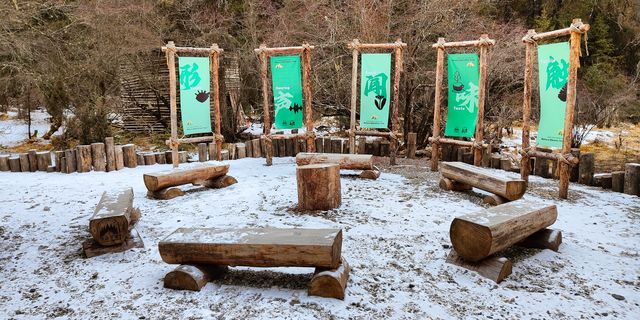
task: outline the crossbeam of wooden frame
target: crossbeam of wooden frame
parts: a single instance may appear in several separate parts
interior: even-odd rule
[[[484,144],[483,129],[484,108],[486,92],[487,60],[488,47],[495,45],[495,40],[489,38],[488,34],[482,34],[478,40],[451,42],[446,42],[444,38],[438,38],[438,42],[431,46],[437,49],[436,81],[435,88],[435,100],[434,113],[433,136],[428,140],[432,143],[431,166],[431,171],[438,171],[439,148],[441,144],[449,144],[463,146],[468,146],[473,148],[475,166],[480,166],[482,161],[482,149],[488,146]],[[474,137],[474,141],[463,141],[452,139],[440,138],[441,106],[444,70],[445,48],[464,48],[466,47],[479,47],[479,83],[478,87],[479,93],[478,109]]]
[[[401,74],[403,67],[403,51],[408,45],[398,38],[394,43],[380,43],[374,44],[360,43],[358,39],[354,39],[351,43],[348,44],[348,48],[352,50],[352,75],[351,98],[350,128],[348,132],[349,136],[349,151],[352,155],[355,151],[355,136],[375,136],[386,137],[390,143],[390,165],[396,165],[396,155],[398,147],[398,130],[400,126],[398,117],[399,89],[399,83]],[[356,118],[357,98],[358,90],[357,86],[358,82],[358,56],[362,50],[393,50],[394,56],[393,95],[390,107],[391,119],[391,125],[390,132],[370,131],[356,130]]]
[[[266,155],[266,165],[272,166],[273,150],[273,145],[272,140],[292,138],[306,140],[307,152],[315,152],[315,135],[313,131],[312,95],[311,86],[311,51],[315,47],[305,43],[301,46],[293,47],[284,47],[268,48],[264,43],[254,51],[260,59],[263,103],[263,133],[261,140],[265,147]],[[269,57],[275,55],[292,55],[301,55],[302,79],[303,100],[304,110],[304,119],[306,130],[306,134],[271,134],[270,99],[268,61]]]
[[[179,164],[178,148],[180,143],[216,142],[217,150],[216,158],[221,161],[221,153],[223,138],[221,131],[219,93],[219,56],[224,50],[219,48],[217,44],[213,44],[210,48],[176,47],[174,41],[169,41],[166,46],[160,47],[165,54],[169,71],[170,104],[171,138],[165,142],[170,148],[172,152],[172,164],[175,169]],[[214,93],[211,100],[211,106],[214,110],[214,119],[215,123],[214,134],[210,136],[187,138],[178,138],[177,127],[177,99],[175,58],[177,53],[208,54],[210,61],[210,67],[211,79],[214,84],[212,89]]]
[[[559,161],[559,197],[565,200],[568,196],[568,191],[571,165],[578,164],[579,159],[574,158],[571,154],[571,145],[577,82],[577,72],[579,65],[581,35],[589,30],[589,24],[584,24],[581,19],[575,18],[570,27],[549,32],[537,33],[531,28],[522,40],[526,47],[524,80],[523,117],[522,147],[521,178],[527,182],[531,170],[529,158],[533,156],[548,159],[549,152],[542,156],[530,148],[530,123],[532,88],[532,72],[535,53],[536,41],[552,39],[564,36],[570,35],[570,54],[569,71],[567,87],[567,94],[561,154],[557,154],[553,160]]]

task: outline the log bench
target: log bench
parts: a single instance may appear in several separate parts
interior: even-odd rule
[[[512,178],[502,175],[492,170],[478,167],[461,162],[442,162],[440,168],[442,177],[439,184],[441,188],[450,191],[463,191],[470,190],[474,187],[494,194],[484,198],[484,202],[493,205],[498,205],[522,198],[526,190],[526,183],[523,179]]]
[[[159,252],[163,261],[170,264],[181,264],[176,269],[168,273],[165,278],[165,288],[199,291],[209,280],[220,276],[230,266],[269,267],[314,267],[315,271],[309,286],[309,295],[343,299],[350,269],[348,264],[341,255],[342,239],[342,231],[338,229],[296,229],[257,228],[233,229],[199,228],[180,228],[158,243]]]
[[[143,175],[145,185],[148,191],[147,196],[152,199],[157,199],[168,200],[185,194],[186,193],[177,186],[188,184],[199,185],[208,188],[222,188],[237,183],[236,179],[227,175],[229,169],[229,165],[200,164],[185,168],[180,168],[153,173],[148,173]]]
[[[528,248],[549,249],[558,251],[562,239],[560,230],[547,229],[557,220],[557,206],[525,200],[519,200],[458,217],[453,220],[450,227],[450,238],[453,248],[447,259],[447,262],[477,272],[481,275],[498,283],[511,273],[511,262],[503,257],[498,257],[498,253],[515,245]]]
[[[361,170],[360,177],[363,178],[376,180],[380,175],[380,170],[373,163],[373,156],[365,154],[349,154],[327,153],[311,153],[301,152],[296,155],[296,164],[299,166],[314,164],[334,163],[339,164],[341,170]]]

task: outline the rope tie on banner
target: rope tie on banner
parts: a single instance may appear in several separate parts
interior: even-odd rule
[[[316,137],[315,132],[311,131],[305,131],[304,136],[306,138],[314,138]]]
[[[214,134],[214,141],[215,141],[218,142],[216,141],[224,142],[224,136],[220,134]]]
[[[445,50],[445,45],[446,41],[443,39],[438,39],[438,40],[435,45],[436,45],[436,48]]]
[[[481,151],[484,147],[484,144],[481,142],[479,142],[475,140],[474,139],[472,147],[475,149],[480,149]]]
[[[169,143],[167,143],[170,149],[177,149],[179,147],[180,143],[176,140],[172,138],[167,142]]]
[[[532,33],[528,33],[523,37],[522,41],[526,43],[533,44],[537,46],[537,42],[533,37],[537,34],[534,32]]]
[[[584,40],[585,46],[586,56],[589,56],[588,45],[588,31],[583,31],[579,28],[582,27],[584,25],[583,23],[575,24],[572,23],[570,27],[572,33],[574,32],[578,33],[583,34],[585,35]],[[580,49],[580,55],[582,58],[582,49]]]
[[[480,39],[479,37],[478,44],[480,46],[489,46],[493,45],[493,42],[487,37],[481,37]]]
[[[526,148],[522,148],[519,150],[519,154],[523,156],[529,156],[529,152],[533,150],[535,148],[531,146],[530,146]]]

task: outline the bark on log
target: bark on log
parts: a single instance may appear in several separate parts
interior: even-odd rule
[[[515,200],[521,198],[526,191],[526,184],[524,180],[505,177],[497,174],[491,170],[477,167],[468,164],[456,162],[441,163],[440,168],[442,176],[458,182],[468,184],[472,186],[501,196],[509,200]]]
[[[339,138],[332,138],[331,141],[331,153],[340,154],[342,153],[342,150],[343,140]]]
[[[341,258],[341,263],[339,267],[334,269],[316,268],[313,276],[309,284],[308,295],[344,300],[346,287],[349,277],[350,267],[347,261],[343,258]]]
[[[277,140],[278,142],[277,147],[278,149],[278,153],[280,157],[285,157],[287,156],[286,149],[286,140]]]
[[[83,251],[86,258],[89,258],[105,254],[112,253],[123,252],[132,248],[144,248],[144,242],[135,228],[132,228],[125,242],[119,245],[109,246],[105,246],[99,245],[94,239],[89,239],[83,243]]]
[[[248,140],[246,141],[245,142],[246,156],[252,158],[253,156],[253,145],[251,140]]]
[[[475,262],[486,258],[495,253],[503,250],[523,240],[536,232],[553,224],[557,218],[557,210],[555,205],[550,205],[522,200],[520,201],[512,202],[455,218],[451,224],[450,231],[450,239],[456,252],[466,260]]]
[[[74,149],[66,149],[65,152],[66,169],[65,173],[72,173],[77,171],[77,167],[76,150]]]
[[[61,167],[60,172],[65,173],[66,173],[66,159],[67,158],[63,157],[61,158],[59,163]]]
[[[331,144],[331,138],[329,137],[324,137],[323,140],[323,147],[324,153],[332,153]]]
[[[212,179],[226,175],[230,165],[219,165],[205,164],[186,169],[177,169],[153,173],[148,173],[143,175],[145,185],[149,191],[158,191],[165,188],[177,186],[185,184],[203,181]]]
[[[612,191],[617,192],[624,192],[625,178],[625,171],[617,171],[612,173]]]
[[[467,191],[472,189],[472,186],[465,183],[458,182],[444,177],[442,177],[439,182],[439,187],[444,190],[449,191]]]
[[[235,160],[236,158],[236,149],[235,144],[227,144],[227,146],[226,150],[228,150],[229,158],[229,160]]]
[[[505,203],[510,202],[511,201],[498,195],[493,194],[491,195],[485,196],[483,199],[483,203],[495,206],[501,205]]]
[[[179,163],[187,163],[188,161],[188,153],[185,151],[179,151],[178,154]]]
[[[358,142],[357,149],[357,154],[366,154],[366,137],[359,137],[357,141]]]
[[[170,150],[164,152],[165,158],[165,163],[170,164],[172,164],[172,151]],[[140,159],[140,157],[137,158]],[[144,159],[143,157],[142,159]]]
[[[328,210],[338,208],[341,204],[341,194],[340,167],[338,164],[328,163],[322,164],[313,164],[296,167],[296,172],[298,196],[298,208],[301,210]]]
[[[611,189],[612,185],[612,174],[610,173],[604,173],[602,174],[598,174],[594,175],[593,182],[593,186],[598,186],[604,189]]]
[[[640,163],[628,163],[625,165],[624,188],[624,193],[631,195],[640,195]]]
[[[9,160],[9,155],[0,155],[0,171],[3,172],[10,171]]]
[[[593,184],[593,178],[595,167],[595,157],[593,153],[582,153],[580,156],[579,168],[579,172],[578,183],[590,186]]]
[[[502,170],[509,171],[511,170],[512,166],[511,160],[508,158],[501,158],[500,161],[500,167]]]
[[[177,197],[182,196],[186,193],[179,188],[175,187],[170,187],[168,188],[167,188],[155,191],[148,191],[147,193],[147,197],[151,199],[165,200],[169,200]]]
[[[252,143],[252,147],[253,157],[256,158],[260,158],[263,156],[262,153],[261,139],[254,139],[250,142]]]
[[[208,159],[211,160],[220,160],[222,159],[218,159],[217,147],[217,143],[215,141],[208,144]]]
[[[238,159],[242,159],[246,157],[246,147],[244,143],[237,143],[235,144],[236,152],[236,158]]]
[[[19,153],[18,156],[20,163],[20,171],[23,172],[30,172],[30,164],[29,157],[28,153]],[[36,168],[37,170],[37,165]]]
[[[172,271],[166,274],[164,278],[164,287],[169,289],[182,290],[199,291],[211,280],[222,275],[228,271],[228,266],[206,265],[183,265],[178,266]]]
[[[207,161],[208,151],[207,143],[200,143],[197,145],[198,151],[198,161],[201,162],[205,162]]]
[[[37,152],[36,154],[37,166],[38,171],[48,172],[48,167],[49,167],[51,163],[51,155],[50,151],[44,151],[42,152]],[[89,168],[91,168],[91,164],[89,164]]]
[[[56,171],[59,172],[63,172],[65,167],[62,164],[62,160],[64,157],[64,151],[55,151],[55,159]]]
[[[154,152],[156,163],[159,164],[166,164],[166,158],[164,153],[162,152],[156,152],[155,154]]]
[[[534,174],[541,177],[545,178],[549,178],[550,177],[549,172],[549,160],[544,158],[538,157],[537,157],[535,161]],[[541,152],[550,153],[554,150],[548,148],[540,147],[536,147],[536,150]]]
[[[30,172],[34,172],[38,170],[37,155],[37,150],[33,149],[32,149],[28,151],[29,170]]]
[[[136,217],[135,209],[133,206],[133,191],[131,187],[127,189],[109,193],[104,192],[94,211],[94,215],[90,218],[89,227],[91,233],[94,240],[101,245],[106,246],[118,245],[124,243],[128,236],[132,220],[132,216]]]
[[[154,153],[148,152],[143,155],[144,159],[145,165],[155,165],[156,163],[156,158]]]
[[[285,155],[283,156],[289,157],[294,156],[294,139],[286,139],[284,140],[285,144]]]
[[[135,145],[133,144],[128,144],[122,146],[124,166],[128,168],[136,168],[137,166],[137,156],[135,150]]]
[[[407,140],[407,152],[406,157],[411,159],[415,159],[416,148],[417,138],[417,133],[408,133]]]
[[[315,140],[316,152],[319,153],[323,153],[324,151],[323,139],[320,137],[316,137]]]
[[[490,257],[478,262],[470,262],[465,260],[457,254],[455,250],[452,249],[447,257],[446,262],[478,273],[480,275],[497,283],[499,283],[512,273],[512,265],[511,261],[503,257]]]
[[[115,147],[114,138],[112,137],[106,137],[105,140],[105,148],[106,168],[107,172],[114,171],[116,170]]]
[[[206,180],[200,184],[205,187],[210,188],[218,189],[227,187],[236,183],[237,183],[237,181],[234,177],[227,175],[225,175],[220,177],[208,180]]]
[[[528,248],[545,249],[549,249],[557,252],[562,241],[562,234],[560,230],[545,228],[533,234],[517,244],[519,246]]]
[[[76,147],[76,155],[77,171],[80,173],[84,173],[92,171],[92,167],[91,146],[89,145],[80,145]]]
[[[124,164],[123,147],[118,145],[118,146],[115,147],[116,165],[116,170],[120,170],[124,168]]]
[[[20,157],[17,155],[16,155],[9,157],[8,160],[11,172],[21,172],[21,166]]]
[[[105,147],[104,143],[92,143],[91,145],[92,157],[92,164],[95,171],[106,171],[106,162]]]
[[[570,175],[569,180],[571,182],[578,182],[579,176],[579,168],[580,164],[578,162],[578,165],[575,165],[570,168]],[[575,157],[580,158],[580,154],[581,154],[580,150],[577,148],[572,148],[570,153]],[[558,174],[559,176],[559,171]]]
[[[364,179],[368,179],[375,180],[379,178],[380,174],[380,171],[375,165],[373,170],[364,170],[359,174],[360,178]]]
[[[501,163],[501,156],[499,155],[492,155],[491,158],[491,168],[498,169],[500,169]]]
[[[143,166],[141,165],[146,165],[144,158],[144,153],[142,152],[136,152],[136,161],[137,165]]]
[[[224,160],[230,160],[229,150],[227,149],[223,149],[225,150],[221,150],[221,159]]]
[[[342,241],[342,231],[338,229],[283,229],[267,228],[245,229],[193,228],[180,228],[158,243],[159,252],[163,261],[170,264],[205,264],[258,267],[289,267],[287,266],[337,268],[340,264]]]
[[[301,166],[310,164],[331,163],[339,164],[340,169],[355,170],[374,170],[373,155],[338,154],[332,153],[326,153],[322,154],[316,153],[299,153],[296,157],[296,165]]]

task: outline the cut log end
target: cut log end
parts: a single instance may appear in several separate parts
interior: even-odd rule
[[[494,195],[489,195],[483,198],[483,203],[495,206],[504,204],[505,203],[509,202],[511,201],[507,199],[498,195]]]
[[[463,259],[452,249],[447,257],[446,262],[478,273],[482,276],[495,282],[499,283],[512,273],[512,263],[510,260],[503,257],[490,257],[478,262],[468,262]]]
[[[199,291],[212,279],[224,273],[229,269],[225,266],[207,265],[180,265],[166,275],[164,279],[164,287],[169,289],[182,290]]]
[[[309,289],[308,294],[311,296],[317,296],[344,300],[346,287],[349,277],[350,267],[346,260],[342,258],[340,267],[333,269],[326,269],[316,268],[316,270],[309,285]]]
[[[378,168],[374,166],[374,169],[372,170],[365,170],[361,172],[359,176],[364,179],[368,179],[375,180],[379,178],[381,173],[379,169]]]
[[[488,227],[482,226],[459,218],[455,218],[452,223],[450,229],[450,236],[453,246],[459,254],[469,261],[475,262],[485,258],[490,255],[491,245],[490,239],[492,238],[491,231]],[[484,239],[489,239],[489,241],[476,241],[477,238]],[[461,235],[473,235],[474,236],[458,236]]]
[[[527,248],[545,249],[549,249],[558,252],[560,246],[562,242],[562,232],[558,230],[546,228],[535,233],[525,239],[521,242],[516,245]]]
[[[182,196],[186,193],[179,188],[175,187],[169,187],[171,188],[167,188],[156,191],[148,191],[147,193],[147,197],[151,199],[165,200],[169,200],[177,197]]]

